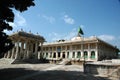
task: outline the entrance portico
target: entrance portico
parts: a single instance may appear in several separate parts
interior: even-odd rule
[[[35,35],[31,33],[27,33],[23,31],[20,31],[11,35],[10,36],[9,38],[12,40],[15,45],[14,48],[6,53],[5,52],[4,58],[19,59],[33,59],[31,58],[36,59],[40,59],[40,54],[38,52],[39,48],[38,50],[39,47],[41,49],[40,52],[42,53],[42,47],[43,43],[45,40],[43,37],[37,34],[38,35]]]

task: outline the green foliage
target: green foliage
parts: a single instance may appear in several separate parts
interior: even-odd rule
[[[8,30],[8,31],[13,29],[12,26],[9,25],[8,22],[14,22],[14,14],[12,9],[18,10],[18,11],[22,12],[28,10],[28,7],[33,6],[35,5],[33,1],[35,0],[0,0],[0,57],[4,55],[2,54],[6,52],[11,49],[13,49],[11,48],[15,45],[13,45],[11,40],[9,39],[8,38],[8,34],[7,36],[5,32],[4,31],[4,30]]]

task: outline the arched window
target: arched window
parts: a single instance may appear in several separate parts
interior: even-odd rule
[[[56,53],[54,53],[53,56],[53,58],[56,58]]]
[[[46,58],[48,58],[48,53],[46,53]]]
[[[75,58],[75,52],[73,52],[73,54],[72,58]]]
[[[95,51],[91,51],[91,58],[94,59],[95,59]]]
[[[86,51],[84,51],[84,58],[88,58],[88,52]]]
[[[61,52],[58,52],[58,57],[60,57]]]
[[[52,58],[52,52],[50,52],[50,58]]]
[[[62,58],[65,58],[65,52],[63,52]]]
[[[43,53],[43,58],[45,58],[45,53]]]
[[[77,53],[77,58],[80,58],[81,56],[81,52],[79,50]]]
[[[69,52],[67,52],[67,58],[69,58]]]

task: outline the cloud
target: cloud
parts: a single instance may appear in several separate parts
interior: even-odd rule
[[[56,41],[61,39],[62,37],[62,40],[64,35],[56,33],[57,32],[53,32],[49,34],[49,36],[51,40],[52,41]]]
[[[48,21],[49,23],[53,24],[55,22],[55,18],[53,16],[49,16],[43,15],[42,17]]]
[[[15,12],[15,18],[14,23],[9,22],[9,26],[10,25],[14,27],[25,26],[26,26],[27,22],[26,24],[26,19],[21,15],[19,15],[21,14],[17,12],[16,14]]]
[[[62,39],[69,40],[77,35],[77,29],[75,28],[73,29],[72,30],[72,31],[68,33],[62,34],[58,34],[60,33],[53,32],[49,34],[50,39],[53,39],[50,41],[56,41]]]
[[[86,27],[84,25],[80,25],[81,29],[82,28]]]
[[[73,28],[72,31],[67,34],[64,38],[64,39],[69,40],[77,35],[77,29],[75,28]]]
[[[18,26],[22,26],[26,25],[26,21],[25,18],[18,13],[16,15],[16,23]]]
[[[70,24],[74,24],[75,23],[74,19],[68,16],[69,15],[64,15],[63,21],[64,19],[65,23]]]
[[[13,27],[17,27],[17,25],[15,23],[9,22],[9,25]]]
[[[111,35],[102,35],[98,36],[99,38],[105,41],[111,41],[115,40],[115,37]]]
[[[77,28],[73,28],[75,29],[71,29],[73,30],[67,33],[62,34],[54,32],[53,32],[49,34],[49,38],[47,39],[51,39],[47,42],[51,41],[50,42],[56,41],[61,39],[70,40],[74,37],[77,36]],[[112,35],[101,35],[97,37],[99,38],[113,45],[114,46],[118,46],[116,47],[120,48],[120,37],[116,37]],[[93,37],[92,35],[91,37]]]
[[[11,22],[7,23],[14,28],[12,29],[14,30],[10,31],[4,30],[5,33],[10,34],[14,32],[12,31],[14,31],[21,28],[26,26],[27,24],[26,19],[21,15],[19,14],[21,13],[16,12],[15,14],[15,18],[13,23]]]
[[[12,31],[4,30],[5,33],[9,35],[10,34],[12,34]]]

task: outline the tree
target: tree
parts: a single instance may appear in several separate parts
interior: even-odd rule
[[[8,30],[8,31],[13,29],[12,26],[9,25],[9,22],[14,22],[14,16],[13,9],[14,9],[21,12],[25,11],[29,8],[27,7],[34,6],[35,5],[33,1],[35,0],[0,0],[0,56],[1,58],[4,54],[4,53],[13,48],[14,45],[10,39],[8,39],[8,35],[4,32],[4,30]]]

